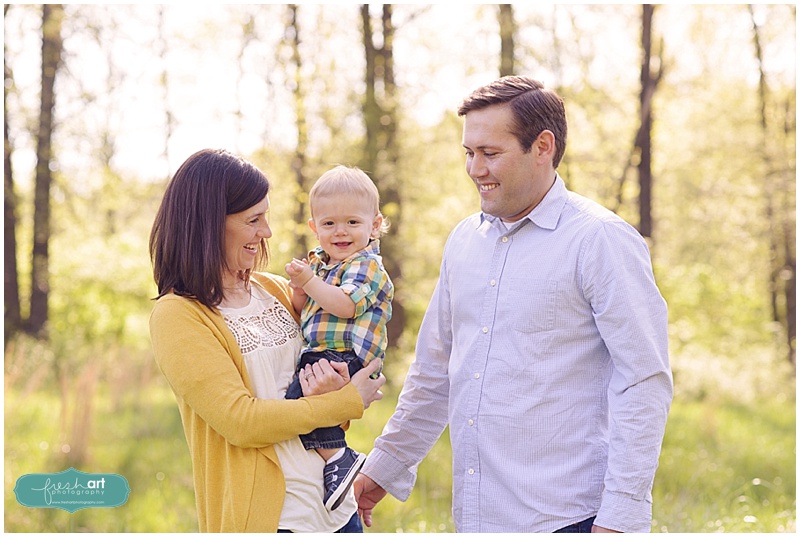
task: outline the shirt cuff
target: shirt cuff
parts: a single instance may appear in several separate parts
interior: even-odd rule
[[[416,481],[416,467],[410,468],[388,453],[377,448],[373,448],[360,472],[364,474],[394,497],[403,502],[408,499]]]
[[[608,529],[630,533],[647,533],[651,532],[652,510],[652,499],[638,500],[626,495],[607,491],[603,491],[601,506],[593,524]]]
[[[353,302],[356,307],[353,317],[357,317],[361,315],[366,311],[368,304],[366,298],[369,294],[371,290],[370,286],[366,283],[360,286],[353,284],[343,284],[338,287],[345,292]]]

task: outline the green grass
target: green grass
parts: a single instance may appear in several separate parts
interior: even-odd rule
[[[55,509],[32,509],[17,504],[13,490],[17,478],[26,473],[54,472],[66,469],[67,460],[62,452],[60,399],[56,391],[38,390],[25,396],[12,387],[5,388],[5,532],[197,532],[189,458],[175,401],[161,379],[120,395],[99,389],[93,404],[93,420],[88,459],[78,470],[100,473],[117,473],[127,478],[132,491],[127,503],[119,508],[81,510],[73,514]],[[765,401],[748,405],[721,401],[675,401],[671,412],[654,490],[654,532],[794,532],[796,527],[796,409],[793,401]],[[373,532],[454,532],[450,513],[451,470],[449,441],[446,433],[420,467],[417,486],[406,504],[388,497],[375,509]],[[350,445],[368,452],[394,407],[395,398],[389,395],[369,409],[363,419],[354,423],[348,434]]]
[[[41,391],[25,397],[7,388],[5,393],[5,532],[181,532],[198,531],[191,478],[191,466],[176,404],[172,395],[161,383],[154,383],[146,389],[119,399],[101,391],[95,398],[93,409],[94,416],[87,460],[75,468],[88,473],[118,473],[127,479],[131,492],[127,502],[121,507],[84,509],[71,514],[59,509],[41,509],[24,507],[17,503],[13,491],[17,479],[24,474],[63,471],[73,464],[62,449],[66,442],[61,431],[61,402],[57,392]]]
[[[653,531],[669,532],[794,532],[796,528],[796,409],[793,402],[775,401],[749,405],[706,401],[702,402],[677,402],[671,411],[654,489],[654,516]]]
[[[654,499],[652,531],[676,533],[705,532],[794,532],[796,528],[796,409],[793,402],[767,401],[746,405],[729,402],[711,401],[697,402],[676,400],[671,410],[653,493]],[[421,466],[417,486],[405,505],[389,497],[376,507],[372,532],[453,532],[454,528],[450,515],[451,470],[449,442],[446,433]],[[351,443],[367,451],[394,406],[394,400],[369,409],[365,418],[350,430]]]

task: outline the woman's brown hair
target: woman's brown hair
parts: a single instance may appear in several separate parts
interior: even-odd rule
[[[150,254],[159,298],[169,293],[193,298],[208,307],[216,307],[223,299],[222,275],[225,268],[225,216],[244,211],[260,202],[267,196],[270,186],[267,177],[251,163],[224,150],[204,149],[190,156],[179,168],[169,183],[156,216],[150,236]],[[267,241],[261,240],[256,268],[265,267],[268,260]],[[249,280],[249,273],[241,275],[245,282]]]

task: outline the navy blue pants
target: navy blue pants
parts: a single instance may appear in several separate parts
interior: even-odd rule
[[[554,533],[591,533],[592,527],[594,523],[596,517],[592,517],[581,522],[576,523],[555,531]]]
[[[326,350],[305,352],[301,354],[298,368],[299,372],[307,365],[313,364],[323,359],[333,362],[343,362],[348,364],[348,370],[351,377],[358,371],[363,369],[363,365],[353,350],[341,352],[341,351]],[[319,448],[339,448],[346,447],[345,432],[340,426],[319,428],[305,435],[299,435],[304,447],[307,450]],[[303,395],[298,375],[295,375],[286,392],[285,399],[300,399]]]

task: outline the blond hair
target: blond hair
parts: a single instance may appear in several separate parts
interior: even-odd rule
[[[315,201],[321,198],[340,195],[356,197],[370,205],[376,216],[380,215],[383,220],[380,230],[381,236],[389,229],[389,223],[380,210],[380,198],[378,190],[374,183],[368,175],[358,167],[352,167],[341,165],[337,165],[320,176],[309,192],[309,203],[313,219]]]

